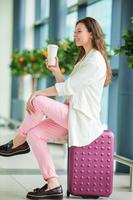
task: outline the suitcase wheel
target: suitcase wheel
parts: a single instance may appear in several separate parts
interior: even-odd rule
[[[71,196],[70,195],[70,193],[67,189],[67,197]]]
[[[82,196],[83,199],[98,199],[100,197],[98,196]]]

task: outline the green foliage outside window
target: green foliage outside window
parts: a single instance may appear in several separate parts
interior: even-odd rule
[[[125,54],[128,58],[128,66],[133,68],[133,16],[131,19],[131,25],[132,23],[131,29],[128,30],[122,37],[124,40],[124,45],[121,46],[121,47],[114,50],[115,54]]]
[[[15,50],[12,56],[12,58],[10,66],[12,74],[16,76],[23,76],[29,74],[33,77],[38,78],[39,78],[43,76],[49,75],[53,76],[52,72],[46,67],[45,61],[47,57],[47,49],[45,48],[42,49],[26,50],[21,51],[17,50]],[[74,66],[78,56],[79,50],[76,46],[74,42],[68,39],[65,39],[65,40],[57,42],[50,40],[46,42],[56,44],[59,46],[58,52],[60,71],[61,69],[62,74],[69,75],[73,69]],[[108,57],[109,59],[111,55],[107,51]]]
[[[52,73],[46,66],[45,61],[47,57],[47,49],[45,48],[42,49],[26,50],[21,51],[17,50],[14,51],[12,57],[11,63],[10,66],[12,74],[16,76],[23,76],[29,74],[34,77],[38,77],[37,78],[41,77],[45,75],[51,75],[52,77]],[[72,70],[74,65],[79,51],[73,42],[68,39],[65,39],[67,40],[56,42],[55,42],[51,40],[48,41],[48,43],[53,43],[58,45],[59,47],[58,53],[60,68],[62,73],[67,75],[71,73]]]

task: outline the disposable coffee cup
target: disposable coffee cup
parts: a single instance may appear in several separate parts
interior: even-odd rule
[[[57,55],[58,47],[57,45],[53,44],[49,44],[47,50],[48,48],[48,67],[55,67],[56,61],[56,59],[55,59]]]

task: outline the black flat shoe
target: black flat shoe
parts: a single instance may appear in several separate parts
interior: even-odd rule
[[[24,154],[30,152],[30,148],[27,142],[26,142],[21,145],[17,147],[12,149],[13,145],[13,140],[11,140],[11,141],[5,144],[0,146],[0,156],[3,156],[8,157],[17,155],[22,154]]]
[[[37,188],[33,190],[35,191],[31,192],[28,192],[27,197],[29,199],[35,199],[39,200],[46,199],[54,199],[59,200],[63,199],[63,190],[61,185],[58,187],[54,188],[50,190],[47,190],[46,192],[46,190],[48,186],[47,184],[45,185],[41,188]]]

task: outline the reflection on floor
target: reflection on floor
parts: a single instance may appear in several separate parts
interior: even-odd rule
[[[32,191],[33,189],[37,187],[41,187],[44,183],[41,175],[39,170],[37,162],[32,153],[31,151],[29,154],[21,155],[13,157],[5,158],[7,157],[0,157],[0,200],[22,200],[26,199],[26,195],[28,191]],[[66,178],[67,172],[66,168],[67,164],[67,158],[66,160],[67,151],[63,145],[48,144],[51,151],[55,164],[59,178],[64,190],[64,199],[67,199],[66,194]],[[114,175],[113,191],[112,195],[108,198],[99,198],[101,199],[110,200],[108,199],[115,200],[132,200],[133,198],[133,192],[129,192],[128,188],[129,186],[129,176],[127,175]],[[0,145],[8,141],[13,138],[15,134],[13,130],[12,131],[7,128],[1,127],[0,130]],[[81,199],[78,197],[71,196],[69,199],[71,200],[74,199]]]

